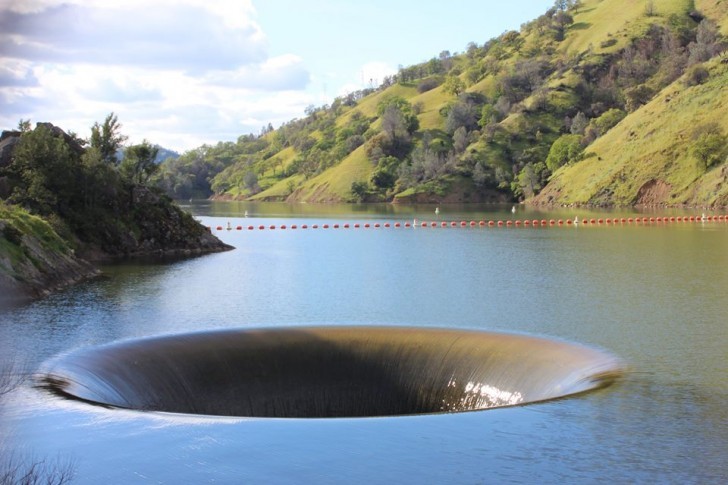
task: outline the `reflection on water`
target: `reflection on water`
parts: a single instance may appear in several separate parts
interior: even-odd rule
[[[728,329],[724,301],[728,282],[728,224],[709,224],[525,229],[330,231],[224,231],[219,236],[237,250],[174,263],[106,267],[108,277],[0,314],[0,343],[25,357],[34,369],[49,358],[77,349],[123,339],[210,329],[308,325],[373,324],[463,328],[539,334],[608,349],[627,361],[632,372],[615,385],[596,392],[542,404],[477,413],[365,420],[222,420],[196,421],[95,409],[69,404],[27,386],[8,395],[0,409],[0,435],[5,446],[54,457],[61,452],[75,457],[78,483],[159,481],[335,482],[340,481],[500,482],[597,482],[605,479],[616,482],[721,483],[727,476]],[[344,213],[342,208],[297,207],[308,220],[395,219],[382,212]],[[233,204],[214,203],[216,209],[201,207],[197,216],[214,226],[244,219]],[[439,218],[476,219],[512,216],[509,206],[493,211],[440,208]],[[285,218],[260,217],[247,205],[250,217],[289,225],[300,216],[277,206],[269,210]],[[386,207],[404,219],[434,215],[434,207],[408,208]],[[505,399],[517,389],[498,386],[485,392]],[[457,380],[479,398],[478,379]]]

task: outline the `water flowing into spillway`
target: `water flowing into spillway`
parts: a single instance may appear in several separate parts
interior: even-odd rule
[[[346,327],[330,326],[216,331],[141,339],[81,350],[52,362],[39,378],[42,386],[64,396],[106,406],[130,409],[206,415],[264,417],[368,417],[469,411],[552,399],[608,385],[623,372],[621,360],[605,352],[579,345],[535,337],[461,330],[396,327]]]

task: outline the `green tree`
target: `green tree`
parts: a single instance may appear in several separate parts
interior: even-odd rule
[[[567,134],[561,136],[552,144],[545,162],[547,168],[553,172],[566,163],[577,160],[583,149],[581,145],[582,136],[574,134]]]
[[[351,190],[352,194],[356,200],[360,202],[364,200],[367,196],[369,191],[369,187],[367,183],[359,181],[354,181],[351,186]]]
[[[448,75],[443,84],[443,92],[457,96],[464,91],[465,87],[465,83],[458,76]]]
[[[160,169],[156,162],[156,158],[158,153],[158,147],[153,146],[145,139],[141,144],[133,145],[129,147],[125,150],[124,157],[119,168],[123,177],[132,182],[141,185],[146,184],[150,177]]]
[[[31,131],[31,124],[30,119],[20,119],[18,123],[17,129],[22,133],[28,132]]]
[[[27,208],[34,213],[47,216],[52,213],[66,213],[69,204],[76,202],[76,181],[81,178],[79,160],[75,153],[71,150],[63,137],[55,135],[48,126],[40,125],[33,130],[23,133],[14,151],[13,163],[6,169],[14,187],[10,200]]]
[[[710,123],[697,128],[693,136],[694,141],[691,147],[691,152],[699,161],[703,166],[706,169],[725,161],[728,154],[728,137],[723,132],[720,126],[714,123]]]
[[[112,112],[106,118],[102,126],[97,122],[93,124],[90,143],[91,147],[98,149],[103,161],[115,165],[119,163],[117,152],[128,138],[120,133],[121,125],[118,121],[117,116]]]

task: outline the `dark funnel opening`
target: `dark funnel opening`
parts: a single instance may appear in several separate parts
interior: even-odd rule
[[[128,409],[222,416],[277,417],[354,417],[402,415],[466,411],[519,404],[555,398],[607,385],[621,374],[621,364],[615,357],[588,347],[532,337],[470,331],[390,327],[329,327],[216,331],[136,340],[83,350],[59,359],[41,376],[42,386],[64,396],[97,404]]]

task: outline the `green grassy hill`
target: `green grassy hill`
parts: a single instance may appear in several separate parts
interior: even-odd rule
[[[723,118],[728,0],[585,0],[559,2],[538,18],[481,45],[471,43],[462,54],[443,53],[423,63],[403,68],[378,88],[359,91],[337,99],[331,105],[308,109],[305,118],[293,120],[260,136],[246,135],[234,143],[223,143],[184,154],[164,175],[162,184],[173,195],[186,198],[188,193],[209,193],[215,197],[302,202],[425,200],[430,201],[528,200],[537,203],[568,204],[726,204],[716,184],[721,184],[728,127]]]
[[[636,204],[659,205],[728,206],[728,172],[725,162],[708,167],[697,158],[692,147],[705,127],[716,126],[728,133],[728,63],[715,60],[706,66],[710,77],[703,85],[687,86],[685,76],[663,90],[650,102],[628,116],[607,133],[588,147],[588,154],[584,160],[565,167],[555,173],[549,183],[533,202],[538,203],[632,205]]]

